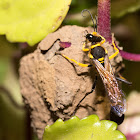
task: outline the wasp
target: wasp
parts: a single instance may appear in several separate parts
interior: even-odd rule
[[[83,45],[82,48],[82,49],[84,52],[88,52],[88,56],[92,62],[92,65],[91,65],[80,63],[75,60],[68,57],[63,54],[61,54],[62,56],[71,61],[82,67],[91,67],[93,64],[101,78],[104,85],[106,91],[108,95],[108,97],[110,101],[111,107],[111,112],[113,112],[118,118],[124,117],[124,114],[126,110],[126,100],[124,94],[120,88],[117,80],[126,81],[126,83],[130,83],[129,82],[125,80],[120,78],[116,78],[112,69],[109,59],[111,59],[115,57],[119,52],[113,39],[112,41],[112,45],[115,51],[115,53],[110,56],[108,56],[108,52],[106,48],[105,48],[103,44],[107,41],[106,40],[104,37],[97,33],[97,26],[95,27],[94,21],[92,16],[90,12],[86,9],[85,9],[81,12],[87,11],[91,16],[94,26],[94,32],[90,34],[90,33],[87,32],[86,36],[86,40]],[[91,92],[86,93],[84,97],[82,99],[78,104],[77,107],[83,101],[85,97],[93,92],[96,86],[97,76],[95,76],[95,80],[93,84]],[[91,45],[87,47],[87,43],[90,43]],[[97,16],[96,18],[96,26],[97,24]]]

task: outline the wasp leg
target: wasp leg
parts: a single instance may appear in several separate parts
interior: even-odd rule
[[[103,36],[99,35],[102,39],[103,40],[99,43],[101,44],[105,43],[106,40],[105,39]]]
[[[114,40],[112,40],[112,44],[114,48],[115,51],[116,49],[116,52],[110,56],[109,55],[109,59],[111,59],[115,57],[119,52],[119,51],[114,42]]]
[[[89,51],[89,49],[84,47],[86,46],[85,43],[84,43],[82,47],[82,51],[87,52],[85,51]]]
[[[115,77],[116,79],[120,81],[126,83],[124,84],[132,85],[132,82],[127,81],[124,77],[120,76],[122,77]]]
[[[93,65],[85,64],[78,62],[74,59],[72,59],[63,54],[59,53],[55,53],[62,56],[68,60],[73,62],[82,67],[91,67]]]
[[[92,87],[91,91],[86,93],[84,96],[79,102],[75,108],[73,113],[72,116],[74,116],[80,104],[88,95],[92,93],[95,89],[97,78],[97,76],[95,76],[95,79],[93,84]]]

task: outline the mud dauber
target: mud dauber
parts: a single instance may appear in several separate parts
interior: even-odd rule
[[[92,61],[92,65],[91,65],[80,63],[75,60],[68,57],[63,54],[61,54],[62,56],[71,61],[82,67],[90,67],[93,65],[94,65],[102,80],[107,93],[110,101],[111,107],[111,115],[114,115],[114,117],[110,116],[111,120],[115,121],[119,124],[121,124],[122,123],[124,118],[124,114],[126,110],[126,102],[124,94],[120,88],[117,80],[119,80],[128,84],[132,84],[124,79],[125,78],[115,77],[109,59],[111,59],[115,57],[119,52],[119,51],[116,46],[114,41],[112,38],[112,45],[115,51],[115,53],[110,56],[108,56],[108,52],[106,48],[104,47],[104,43],[106,42],[105,38],[98,33],[97,30],[97,17],[95,17],[96,19],[96,28],[95,26],[93,18],[90,12],[86,9],[85,9],[81,12],[87,11],[90,15],[92,19],[94,26],[94,32],[91,34],[87,32],[86,36],[86,40],[84,44],[83,45],[82,49],[84,52],[88,52],[88,56],[91,60]],[[92,88],[91,92],[86,93],[85,95],[80,101],[76,107],[75,112],[80,104],[86,97],[87,95],[91,94],[94,90],[96,85],[97,77],[96,75],[95,78]],[[86,44],[88,43],[92,44],[89,46]]]

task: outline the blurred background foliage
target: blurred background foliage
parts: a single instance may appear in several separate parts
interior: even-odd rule
[[[0,140],[27,140],[27,117],[27,113],[24,108],[20,92],[19,85],[18,77],[19,79],[18,71],[20,58],[26,54],[30,53],[36,48],[36,44],[34,47],[27,47],[27,43],[12,43],[8,42],[5,36],[0,36]],[[120,43],[120,46],[123,46],[124,50],[133,53],[140,53],[140,38],[139,40],[140,32],[140,27],[139,29],[140,21],[140,0],[112,0],[111,5],[111,19],[112,31],[117,39]],[[84,9],[88,9],[92,12],[93,16],[97,14],[97,0],[72,0],[72,5],[71,3],[70,9],[66,17],[61,26],[68,25],[92,26],[91,18],[89,17],[83,18],[81,15],[81,11]],[[123,73],[124,77],[133,83],[132,86],[130,86],[123,84],[122,88],[127,96],[132,90],[140,91],[140,85],[139,87],[140,79],[140,73],[139,75],[140,67],[140,62],[133,62],[125,60],[124,59],[125,69]],[[34,140],[37,139],[34,135],[33,137]],[[14,101],[13,103],[12,98]]]

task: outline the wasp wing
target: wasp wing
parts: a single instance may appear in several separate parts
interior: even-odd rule
[[[107,54],[105,54],[104,61],[104,66],[105,70],[109,72],[110,74],[114,75],[112,68],[110,63],[109,58]]]
[[[105,67],[103,67],[103,66],[98,60],[93,58],[93,63],[94,63],[96,68],[98,72],[101,77],[104,84],[105,88],[108,93],[109,98],[111,103],[112,111],[113,109],[114,113],[120,117],[124,114],[126,106],[125,99],[124,95],[119,87],[118,83],[115,77],[114,76],[111,65],[110,65],[109,61],[107,54],[105,57],[104,64],[105,62]]]

